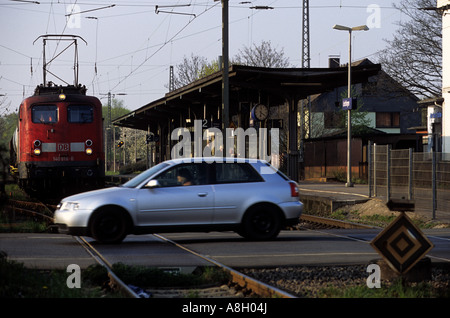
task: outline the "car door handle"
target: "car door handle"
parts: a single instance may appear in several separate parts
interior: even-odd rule
[[[197,196],[201,197],[205,197],[209,194],[205,192],[202,192],[197,194],[199,195]]]

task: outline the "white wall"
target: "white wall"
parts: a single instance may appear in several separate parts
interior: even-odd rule
[[[442,151],[450,154],[450,8],[447,7],[445,11],[442,14],[442,60],[443,69],[442,92],[442,96],[444,100],[442,112],[442,140],[443,144]],[[440,8],[447,6],[450,6],[450,0],[437,0],[437,7]]]

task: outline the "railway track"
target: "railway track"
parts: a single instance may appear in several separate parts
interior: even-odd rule
[[[79,244],[83,246],[86,250],[96,261],[100,265],[104,267],[107,271],[109,279],[109,285],[113,288],[121,290],[125,295],[131,298],[139,298],[142,296],[136,291],[131,288],[126,284],[116,275],[112,269],[112,265],[90,244],[82,237],[76,235],[75,238]]]
[[[232,268],[226,266],[212,259],[190,250],[185,247],[158,234],[153,234],[158,238],[207,261],[213,266],[221,269],[227,273],[230,278],[229,285],[235,287],[234,289],[242,290],[241,297],[245,295],[252,297],[277,298],[292,298],[294,296],[278,288],[262,282]],[[48,224],[48,230],[52,232],[52,216],[55,206],[46,204],[41,202],[29,202],[25,201],[9,200],[3,211],[14,215],[18,214],[30,217],[34,220],[40,219]],[[95,259],[97,263],[106,268],[110,280],[110,284],[121,290],[128,297],[137,298],[145,296],[145,293],[140,293],[123,282],[114,272],[110,263],[83,237],[75,237],[78,243],[85,248],[88,253]],[[302,217],[302,222],[307,222],[310,226],[321,227],[348,227],[351,225],[345,225],[345,222],[310,216]],[[218,297],[217,289],[211,288],[205,288],[202,295],[207,298],[209,293],[213,297]],[[227,291],[225,287],[221,289],[220,297],[236,297],[236,291]],[[153,289],[152,293],[157,293],[158,291]],[[164,289],[165,295],[167,295],[167,289]],[[172,295],[178,295],[175,291]]]
[[[371,229],[375,228],[375,227],[357,223],[327,218],[311,215],[306,214],[302,214],[300,218],[301,223],[299,224],[305,226],[306,224],[308,228],[315,229],[324,229],[328,228],[343,229]]]
[[[24,201],[18,200],[13,200],[9,199],[3,206],[0,206],[1,210],[0,211],[2,216],[6,217],[7,224],[2,224],[3,227],[9,226],[10,227],[16,226],[25,220],[31,220],[37,222],[42,222],[46,224],[46,231],[54,233],[57,232],[57,228],[53,225],[53,213],[56,208],[56,206],[39,202]]]
[[[133,298],[147,298],[151,296],[156,298],[161,297],[185,297],[191,293],[201,294],[203,298],[252,298],[256,297],[271,298],[295,298],[291,294],[259,281],[236,270],[226,266],[214,260],[190,250],[158,234],[153,234],[158,238],[186,251],[211,263],[211,265],[226,272],[230,278],[227,286],[223,285],[219,287],[215,286],[184,288],[162,288],[158,289],[145,286],[132,286],[128,285],[114,272],[113,267],[103,255],[88,242],[84,237],[74,237],[100,265],[106,268],[109,278],[109,285],[121,291],[127,296]],[[239,295],[235,290],[243,290]]]

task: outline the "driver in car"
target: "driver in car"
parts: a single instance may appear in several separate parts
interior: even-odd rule
[[[178,183],[184,186],[192,185],[192,176],[188,169],[184,168],[183,168],[179,170],[177,178]]]

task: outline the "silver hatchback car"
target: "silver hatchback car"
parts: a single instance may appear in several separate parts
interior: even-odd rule
[[[231,158],[220,160],[216,158],[191,158],[165,161],[145,171],[121,186],[82,193],[65,198],[59,204],[54,216],[55,222],[62,234],[90,236],[102,243],[119,243],[129,234],[200,231],[204,232],[215,231],[234,231],[246,238],[254,240],[266,240],[275,238],[283,227],[298,224],[304,205],[299,201],[297,184],[265,161]]]

